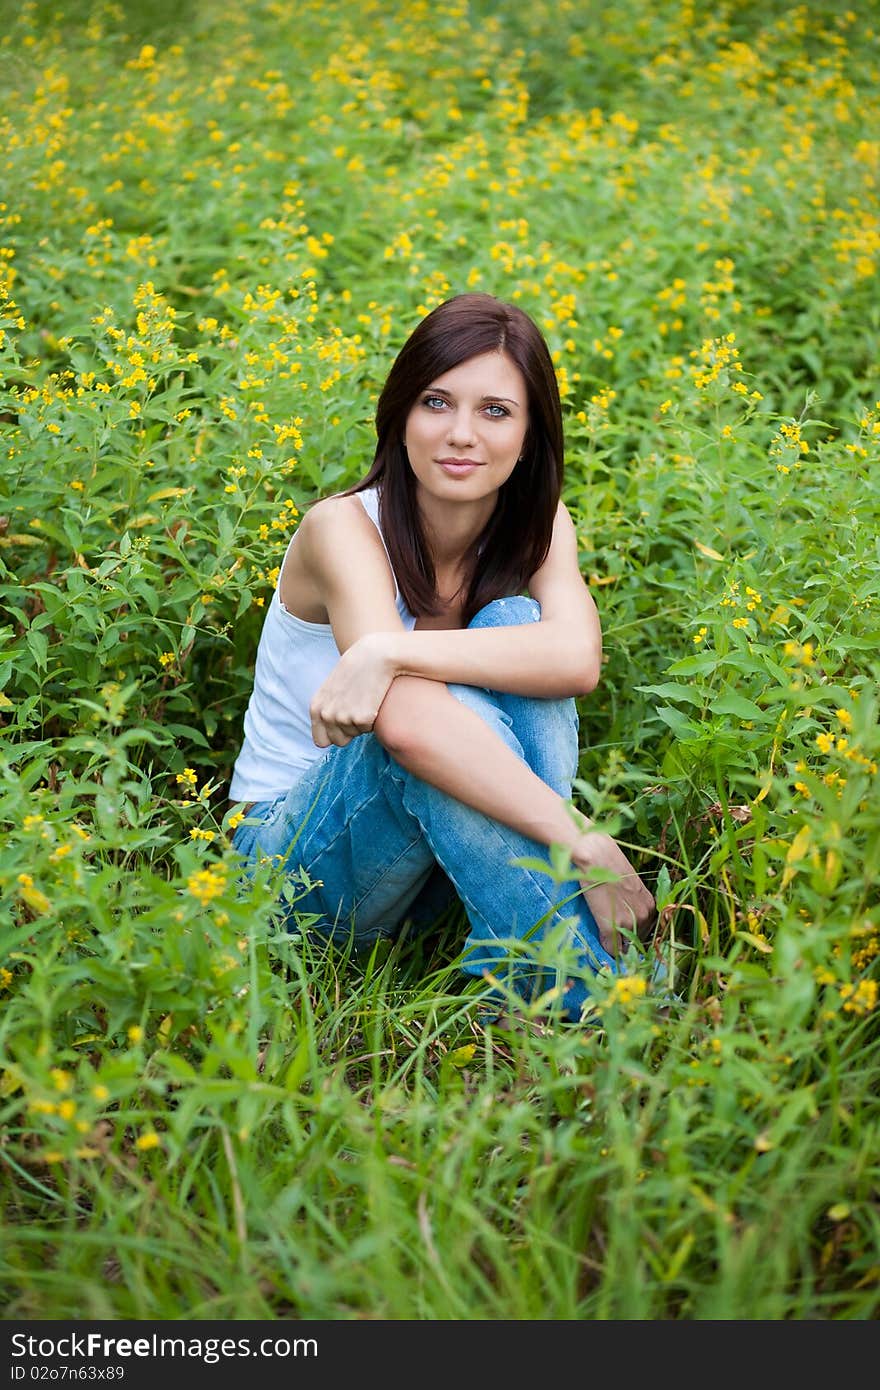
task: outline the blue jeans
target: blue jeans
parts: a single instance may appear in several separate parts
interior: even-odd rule
[[[235,833],[234,844],[251,871],[261,856],[282,856],[292,870],[302,866],[315,885],[295,900],[295,913],[316,915],[309,928],[327,937],[352,935],[356,944],[396,935],[440,865],[466,910],[470,927],[460,964],[465,972],[479,977],[488,971],[528,998],[559,983],[563,1016],[576,1021],[589,994],[589,978],[601,967],[617,972],[617,963],[601,946],[597,926],[575,879],[561,884],[539,870],[511,864],[518,857],[549,861],[547,848],[473,809],[408,772],[391,757],[373,734],[364,734],[345,746],[329,748],[285,796],[255,804]],[[450,683],[453,695],[476,712],[545,783],[568,800],[578,763],[578,722],[574,700],[532,698]],[[540,620],[540,606],[529,598],[511,597],[490,602],[472,619],[471,628],[524,624]],[[543,959],[539,943],[552,934],[552,945],[564,948],[565,969],[558,981],[554,961]]]

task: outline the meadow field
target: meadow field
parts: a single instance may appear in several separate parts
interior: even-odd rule
[[[176,0],[0,4],[0,1286],[4,1319],[865,1320],[880,1312],[878,643],[880,639],[880,24],[875,6],[715,0],[533,0],[527,5],[461,0]],[[656,938],[621,979],[599,977],[582,1027],[554,1023],[552,997],[497,1027],[478,1023],[479,986],[458,972],[462,916],[366,957],[322,950],[278,926],[277,895],[302,889],[266,864],[250,894],[240,891],[226,792],[252,679],[256,640],[284,547],[307,503],[357,480],[372,461],[374,401],[394,354],[429,307],[470,287],[517,302],[537,319],[553,352],[565,411],[567,500],[605,636],[603,680],[580,704],[582,750],[575,802],[628,845],[661,908]]]

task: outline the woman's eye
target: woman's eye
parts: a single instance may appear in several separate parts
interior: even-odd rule
[[[497,403],[489,403],[486,408],[493,418],[504,418],[510,414],[505,407]]]
[[[431,409],[436,409],[445,406],[446,402],[444,398],[437,396],[429,395],[423,398],[423,404]]]

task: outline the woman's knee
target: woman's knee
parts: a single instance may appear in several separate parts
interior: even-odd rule
[[[478,611],[468,624],[469,628],[482,628],[506,626],[516,626],[540,621],[541,615],[540,605],[536,600],[526,596],[516,595],[493,600]]]
[[[504,706],[503,696],[494,690],[473,686],[454,683],[449,683],[448,688],[450,693],[460,702],[477,714],[487,724],[491,727],[511,746],[521,753],[513,728],[513,722],[510,714]]]

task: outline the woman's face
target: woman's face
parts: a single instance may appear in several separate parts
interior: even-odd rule
[[[515,363],[505,353],[493,351],[469,359],[434,379],[419,395],[407,417],[404,438],[410,464],[417,480],[420,499],[478,501],[494,496],[512,473],[520,457],[528,425],[528,401],[525,380]]]

